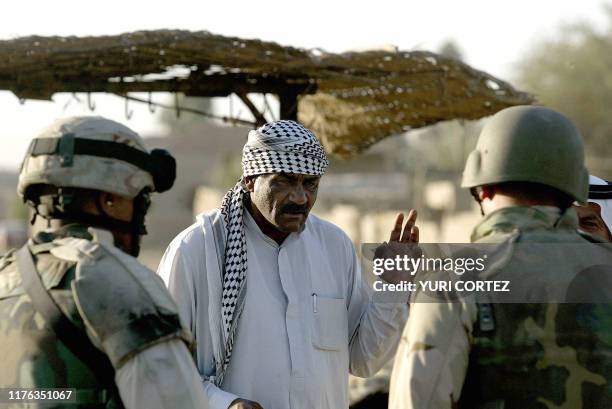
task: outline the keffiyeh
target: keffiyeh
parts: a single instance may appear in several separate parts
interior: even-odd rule
[[[588,202],[593,202],[598,204],[601,209],[601,215],[609,230],[612,231],[612,184],[609,182],[598,177],[590,175],[589,180],[589,191]]]
[[[282,172],[318,176],[323,175],[329,163],[322,145],[312,132],[294,121],[281,120],[269,123],[249,133],[247,141],[243,149],[242,160],[243,177]],[[221,304],[222,322],[222,331],[225,347],[222,361],[216,363],[216,372],[215,383],[220,386],[231,357],[238,322],[243,308],[246,291],[247,253],[243,219],[243,207],[245,192],[241,180],[227,193],[222,200],[221,210],[226,226],[226,242]]]

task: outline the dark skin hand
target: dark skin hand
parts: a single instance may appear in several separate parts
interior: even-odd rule
[[[411,209],[406,220],[406,224],[404,226],[404,214],[399,212],[394,226],[390,234],[389,242],[381,244],[375,251],[375,258],[394,258],[398,255],[402,257],[405,255],[412,258],[417,258],[422,255],[422,251],[418,245],[419,241],[419,230],[415,223],[417,218],[417,210]],[[396,284],[402,281],[409,281],[413,278],[408,271],[401,271],[387,270],[380,276],[387,282]]]
[[[301,232],[304,228],[308,215],[316,200],[320,177],[308,175],[287,173],[282,173],[267,174],[255,176],[245,177],[244,182],[250,194],[250,205],[248,209],[262,232],[280,244],[291,232]]]
[[[601,209],[599,205],[592,202],[581,205],[573,205],[578,215],[579,221],[579,228],[585,232],[609,242],[612,242],[612,235],[606,224],[601,216]]]

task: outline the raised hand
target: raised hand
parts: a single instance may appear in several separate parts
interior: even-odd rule
[[[404,219],[404,214],[400,213],[397,215],[395,224],[393,229],[391,232],[389,242],[413,243],[418,244],[419,240],[419,228],[415,225],[417,217],[417,212],[415,209],[411,209],[408,215],[408,218],[402,232],[402,227]]]
[[[395,259],[398,255],[402,257],[407,256],[413,258],[417,258],[422,255],[422,251],[418,245],[419,241],[419,228],[415,225],[417,218],[417,210],[411,209],[404,226],[404,213],[399,213],[396,219],[395,224],[390,234],[389,242],[381,244],[375,251],[375,258],[380,258],[385,259],[390,258]],[[410,280],[413,278],[408,271],[387,270],[380,276],[386,281],[390,283],[398,283],[404,280]]]

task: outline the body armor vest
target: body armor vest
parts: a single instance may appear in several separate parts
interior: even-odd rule
[[[512,254],[496,279],[508,279],[529,284],[531,276],[554,286],[562,282],[566,283],[564,296],[558,299],[564,303],[512,303],[478,304],[478,317],[473,327],[469,363],[459,404],[459,408],[482,409],[607,409],[612,407],[612,308],[609,281],[603,276],[612,277],[611,253],[609,244],[598,246],[588,244],[594,238],[579,235],[575,229],[576,223],[575,214],[568,212],[555,222],[555,218],[532,208],[512,208],[501,211],[478,228],[492,233],[481,237],[479,242],[508,243],[515,242],[531,250]],[[609,261],[594,268],[590,267],[600,257]],[[571,251],[571,256],[558,249],[570,247],[577,251]]]
[[[76,406],[59,403],[55,404],[43,403],[37,404],[31,403],[31,408],[76,408],[124,408],[115,388],[107,388],[100,379],[99,374],[95,374],[86,363],[80,360],[58,337],[35,308],[23,287],[13,252],[0,263],[0,352],[0,359],[2,366],[0,373],[0,388],[76,388]],[[75,276],[75,263],[59,259],[50,254],[51,243],[44,243],[30,247],[35,261],[35,265],[40,274],[43,285],[68,319],[85,335],[85,327],[77,310],[70,286]],[[114,379],[106,379],[105,385],[113,384]]]
[[[610,381],[612,377],[611,330],[606,317],[612,316],[612,305],[608,304],[496,304],[491,306],[495,327],[492,331],[483,331],[480,321],[476,321],[468,369],[460,401],[460,408],[515,409],[583,408],[596,409],[612,408],[612,393]]]

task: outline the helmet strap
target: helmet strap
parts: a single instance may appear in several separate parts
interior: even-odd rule
[[[137,258],[140,250],[139,236],[147,234],[145,223],[145,216],[150,205],[149,193],[149,189],[144,189],[139,195],[134,198],[134,211],[132,221],[123,221],[107,216],[105,211],[101,207],[97,200],[96,205],[100,214],[96,215],[84,212],[74,207],[74,193],[72,189],[58,188],[56,193],[42,195],[33,200],[28,198],[27,203],[34,209],[34,213],[31,223],[35,222],[37,215],[45,219],[50,223],[52,219],[65,220],[69,220],[86,225],[129,234],[131,237],[131,247],[127,252]]]
[[[480,209],[481,216],[485,217],[484,209],[483,211],[482,201],[480,198],[480,191],[481,187],[472,187],[471,189],[470,187],[470,192],[474,199],[477,203]]]

